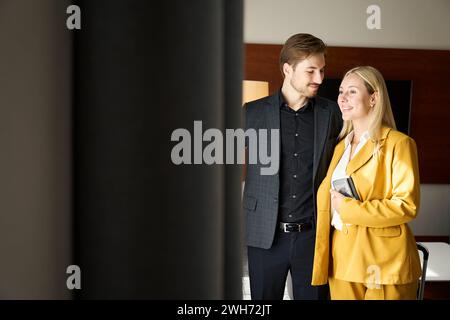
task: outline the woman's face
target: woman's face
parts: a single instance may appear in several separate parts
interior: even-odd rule
[[[339,90],[338,102],[342,115],[343,120],[353,121],[366,119],[371,111],[371,103],[374,104],[373,97],[368,92],[363,80],[357,74],[350,74],[342,80]]]

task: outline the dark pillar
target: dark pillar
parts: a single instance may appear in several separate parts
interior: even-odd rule
[[[171,160],[171,151],[176,142],[171,142],[171,133],[178,128],[188,128],[194,140],[194,120],[202,120],[204,130],[211,128],[234,128],[240,125],[242,65],[242,1],[165,1],[158,4],[152,1],[97,1],[78,1],[82,12],[82,28],[75,37],[74,177],[75,181],[75,233],[76,259],[82,270],[82,287],[79,298],[219,299],[240,297],[241,235],[239,167],[220,165],[174,165]]]

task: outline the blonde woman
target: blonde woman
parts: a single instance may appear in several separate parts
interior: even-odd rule
[[[344,123],[327,175],[319,188],[317,198],[318,218],[312,281],[313,286],[329,283],[331,299],[415,299],[421,268],[415,239],[407,223],[416,217],[419,206],[419,177],[417,153],[415,142],[408,136],[397,131],[384,79],[378,70],[369,66],[352,68],[345,75],[340,86],[338,101]],[[332,189],[333,181],[348,177],[352,178],[357,193],[356,197],[346,196]]]

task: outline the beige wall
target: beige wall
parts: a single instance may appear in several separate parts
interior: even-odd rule
[[[418,218],[411,222],[410,224],[415,234],[420,235],[450,235],[450,185],[421,184],[421,207]]]
[[[277,44],[282,43],[292,34],[300,32],[311,33],[321,38],[329,45],[336,46],[387,47],[396,48],[435,49],[450,50],[450,38],[448,34],[450,27],[450,0],[384,0],[244,0],[245,8],[244,40],[249,43],[262,43]],[[381,30],[369,30],[366,25],[368,15],[366,11],[367,7],[373,4],[379,5],[381,10]]]
[[[429,49],[441,49],[450,50],[450,0],[397,0],[393,1],[359,0],[244,0],[245,6],[244,38],[246,43],[257,43],[282,44],[290,35],[300,32],[311,33],[321,38],[329,45],[337,46],[387,47],[396,48]],[[420,187],[422,192],[420,214],[416,220],[411,223],[414,233],[420,235],[450,235],[450,185],[432,185],[424,184]],[[381,10],[381,30],[369,30],[366,25],[366,20],[368,16],[366,12],[367,7],[373,4],[379,5]]]
[[[66,287],[66,267],[71,264],[70,165],[71,161],[70,142],[71,38],[65,24],[67,1],[43,0],[35,1],[15,0],[0,2],[0,215],[0,299],[33,299],[70,298],[71,293]]]

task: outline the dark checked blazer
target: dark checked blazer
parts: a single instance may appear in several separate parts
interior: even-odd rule
[[[245,216],[247,245],[266,249],[271,248],[277,226],[279,190],[280,186],[278,167],[275,175],[261,175],[261,167],[267,167],[271,165],[261,165],[258,160],[258,164],[247,164],[247,170],[242,204]],[[342,125],[341,113],[337,104],[330,100],[316,96],[314,106],[314,146],[313,169],[313,179],[310,184],[313,189],[314,215],[317,218],[316,197],[317,189],[326,175]],[[244,104],[245,122],[246,130],[252,128],[258,132],[259,129],[268,129],[267,141],[271,144],[270,129],[280,129],[280,112],[279,97],[281,90],[273,95]],[[267,150],[270,150],[270,145],[268,145]],[[279,144],[281,149],[281,140]]]

